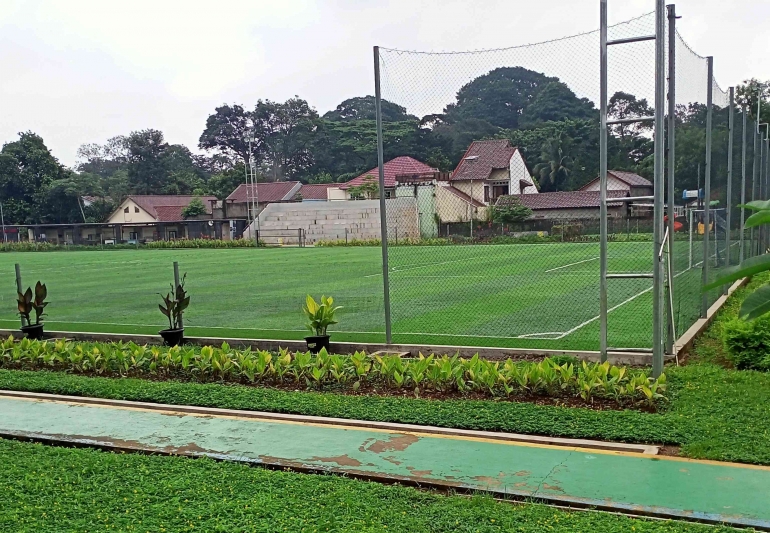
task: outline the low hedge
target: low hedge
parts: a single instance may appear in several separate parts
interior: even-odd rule
[[[222,240],[218,239],[179,239],[171,241],[154,241],[141,244],[123,244],[105,245],[101,244],[87,245],[62,245],[45,242],[32,242],[28,241],[0,243],[0,252],[45,252],[68,251],[93,251],[116,250],[157,249],[221,248],[255,248],[255,241],[251,239]],[[259,240],[259,246],[264,246],[264,241]]]
[[[47,341],[16,340],[11,336],[0,344],[0,366],[7,368],[64,370],[73,372],[113,376],[142,376],[165,379],[178,378],[205,382],[213,381],[280,386],[287,383],[312,389],[331,388],[356,391],[363,386],[412,391],[418,396],[422,390],[440,393],[475,393],[494,398],[513,398],[524,395],[571,398],[579,397],[588,403],[596,398],[622,405],[644,403],[650,407],[665,399],[666,377],[651,378],[646,371],[597,363],[589,364],[567,359],[548,359],[538,362],[508,360],[504,362],[483,360],[477,355],[469,359],[433,355],[405,360],[396,355],[370,357],[360,351],[350,356],[330,355],[323,349],[318,355],[282,350],[275,354],[268,351],[234,350],[226,343],[219,347],[181,347],[167,348],[126,343],[80,343],[61,340]]]

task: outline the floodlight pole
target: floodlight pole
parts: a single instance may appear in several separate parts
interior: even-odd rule
[[[608,171],[607,150],[608,61],[607,40],[608,29],[607,14],[607,0],[600,0],[600,140],[600,241],[600,281],[599,294],[600,336],[600,357],[602,362],[607,361],[608,343],[608,323],[607,266],[608,256],[607,241],[608,237],[607,218],[607,175]]]
[[[726,237],[725,241],[726,249],[726,265],[730,267],[731,261],[731,227],[732,205],[732,191],[733,169],[733,145],[734,123],[734,87],[730,87],[729,90],[728,147],[727,174],[726,211]],[[723,288],[723,294],[727,294],[728,288],[727,283]]]
[[[667,157],[668,169],[667,183],[668,211],[667,227],[668,231],[668,260],[670,265],[674,258],[675,171],[675,125],[676,85],[675,81],[676,75],[676,12],[674,3],[667,6],[668,30],[668,153]],[[666,340],[665,353],[673,355],[676,341],[676,329],[672,317],[674,316],[672,306],[674,290],[674,276],[667,276],[667,288],[669,296],[666,300],[667,310],[666,314],[668,326],[666,332]]]
[[[706,128],[706,148],[704,188],[704,230],[702,274],[702,287],[709,283],[710,241],[710,213],[711,171],[712,129],[713,107],[713,56],[707,58],[707,105]],[[706,318],[709,305],[708,291],[702,292],[701,305],[701,318]]]
[[[664,229],[663,219],[665,166],[665,57],[665,29],[666,17],[664,0],[656,0],[655,61],[655,109],[654,132],[654,206],[653,213],[654,225],[653,238],[654,242],[653,259],[653,376],[658,377],[663,373],[664,354],[664,294],[663,287],[664,281],[663,262],[659,252],[663,247]]]
[[[741,204],[740,215],[740,233],[739,256],[739,263],[743,262],[745,254],[745,233],[744,229],[745,215],[745,209],[743,206],[746,202],[746,139],[747,117],[747,106],[742,106],[742,144],[741,167],[741,194],[740,199]]]
[[[392,344],[391,317],[389,286],[388,235],[385,193],[384,164],[381,99],[381,89],[380,68],[379,47],[375,45],[373,49],[374,55],[375,101],[377,142],[377,150],[379,185],[380,220],[381,224],[381,238],[382,260],[384,303],[385,325],[386,344]]]

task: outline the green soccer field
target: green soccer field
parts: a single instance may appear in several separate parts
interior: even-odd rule
[[[173,277],[172,262],[178,260],[193,301],[184,319],[188,335],[285,339],[300,339],[306,335],[301,307],[306,294],[333,296],[344,308],[332,332],[335,340],[384,342],[384,312],[380,248],[373,247],[332,248],[201,249],[96,251],[0,254],[0,269],[4,281],[0,289],[0,327],[18,327],[15,311],[14,263],[20,263],[25,287],[41,279],[49,288],[48,330],[142,333],[154,334],[163,327],[165,318],[158,312],[159,292],[167,292]],[[393,341],[403,343],[567,349],[598,349],[598,244],[592,243],[535,244],[456,246],[403,246],[390,248],[390,283]],[[651,346],[651,281],[647,279],[609,280],[609,346],[644,347]],[[679,333],[697,316],[699,268],[689,268],[686,256],[675,264],[680,295],[675,304]],[[609,272],[650,272],[652,262],[651,242],[609,244]]]

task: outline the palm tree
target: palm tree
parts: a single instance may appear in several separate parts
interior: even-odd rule
[[[533,170],[541,185],[549,183],[548,189],[558,190],[562,188],[571,173],[571,167],[573,160],[569,154],[572,147],[572,139],[562,132],[557,137],[549,139],[543,144],[541,151],[541,162],[536,165]]]

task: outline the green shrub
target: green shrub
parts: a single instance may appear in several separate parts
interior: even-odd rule
[[[225,342],[219,347],[175,347],[143,346],[132,343],[85,343],[60,340],[50,341],[16,340],[11,337],[0,343],[0,367],[19,369],[47,369],[108,376],[133,376],[157,379],[184,379],[204,382],[221,381],[235,383],[271,385],[287,384],[310,389],[332,388],[357,391],[363,384],[418,393],[423,390],[463,393],[475,393],[495,398],[535,395],[550,397],[578,397],[589,403],[598,398],[624,405],[643,403],[651,406],[664,399],[667,377],[651,378],[646,371],[597,363],[577,365],[570,361],[560,364],[548,358],[538,362],[524,361],[488,361],[476,355],[470,359],[432,355],[409,359],[394,355],[370,357],[361,351],[349,356],[328,354],[324,348],[317,355],[307,352],[234,350]]]
[[[766,315],[752,321],[747,321],[737,318],[726,323],[723,327],[723,342],[729,359],[737,369],[749,369],[765,371],[770,371],[770,316]]]

